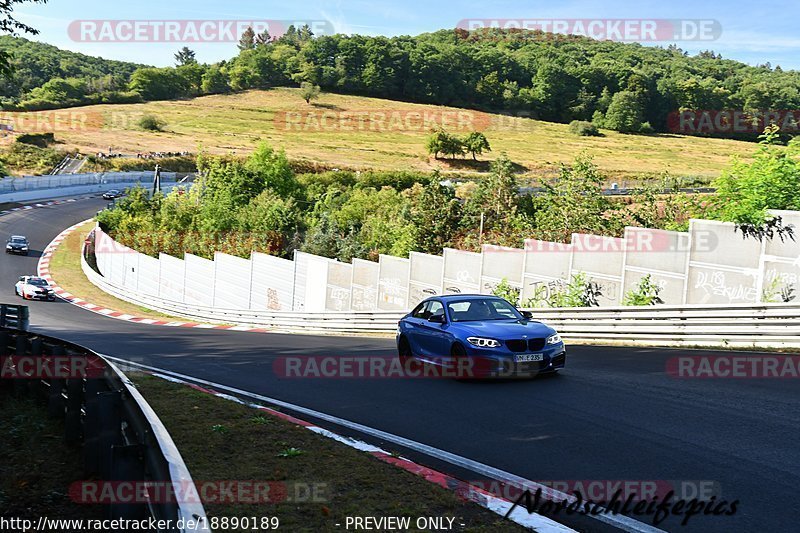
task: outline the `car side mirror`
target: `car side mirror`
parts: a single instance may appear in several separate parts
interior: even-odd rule
[[[436,315],[431,315],[428,319],[429,322],[442,324],[446,321],[443,314],[434,314]]]
[[[530,311],[521,311],[522,316],[526,319],[529,320],[533,319],[533,313]]]

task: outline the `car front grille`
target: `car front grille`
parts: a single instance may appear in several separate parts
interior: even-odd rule
[[[506,345],[510,351],[520,353],[528,351],[538,351],[543,349],[546,342],[546,338],[535,338],[533,339],[514,339],[505,341]]]
[[[511,352],[525,352],[527,348],[527,344],[526,340],[522,339],[514,339],[505,341],[507,346]]]

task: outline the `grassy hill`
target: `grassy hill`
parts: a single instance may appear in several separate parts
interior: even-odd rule
[[[90,154],[109,149],[129,153],[156,151],[197,151],[201,148],[212,154],[246,154],[263,140],[286,151],[290,158],[324,163],[329,167],[364,169],[403,169],[475,172],[485,170],[487,161],[504,151],[531,176],[552,174],[560,162],[568,162],[581,152],[589,153],[611,180],[624,181],[643,174],[656,175],[660,173],[708,179],[717,176],[735,154],[747,159],[754,149],[753,143],[730,140],[692,137],[667,134],[629,135],[603,130],[603,137],[580,137],[569,133],[567,125],[444,107],[325,93],[315,103],[305,104],[297,89],[278,88],[181,100],[142,103],[86,106],[63,111],[67,113],[84,113],[89,117],[86,128],[55,132],[62,147]],[[447,127],[449,131],[463,135],[471,127],[484,131],[494,150],[473,163],[470,157],[453,162],[433,159],[426,154],[425,141],[429,128],[421,126],[417,117],[427,113],[438,118],[464,116],[466,127]],[[166,122],[163,132],[144,131],[136,124],[143,114],[152,114]],[[35,114],[22,114],[32,125]],[[361,112],[367,118],[347,121]],[[345,131],[340,126],[341,119],[351,128]]]

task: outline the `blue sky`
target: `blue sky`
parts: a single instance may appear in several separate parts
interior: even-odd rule
[[[800,69],[800,41],[796,23],[800,10],[800,3],[791,1],[758,2],[735,0],[730,2],[712,1],[568,1],[562,2],[527,0],[476,1],[382,0],[331,1],[311,0],[300,2],[253,0],[141,0],[125,4],[107,0],[50,0],[47,5],[21,4],[16,11],[18,18],[40,30],[41,34],[33,38],[67,49],[104,57],[164,66],[173,64],[173,54],[183,43],[102,43],[78,42],[70,38],[67,27],[75,20],[229,20],[328,20],[338,32],[377,35],[417,34],[444,28],[453,28],[463,19],[518,19],[531,20],[554,19],[676,19],[685,20],[712,19],[718,21],[722,29],[721,37],[712,41],[684,41],[676,43],[691,53],[710,48],[726,57],[752,64],[770,63],[785,68]],[[235,43],[191,43],[201,62],[212,62],[232,57],[236,52]]]

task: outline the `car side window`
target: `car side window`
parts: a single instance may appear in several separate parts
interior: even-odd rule
[[[429,302],[430,305],[427,311],[427,317],[425,318],[430,318],[430,316],[437,315],[444,315],[444,309],[441,303],[442,302],[434,301]]]
[[[426,319],[427,316],[425,311],[428,306],[429,302],[425,302],[419,305],[418,305],[412,313],[412,317],[415,318]]]

